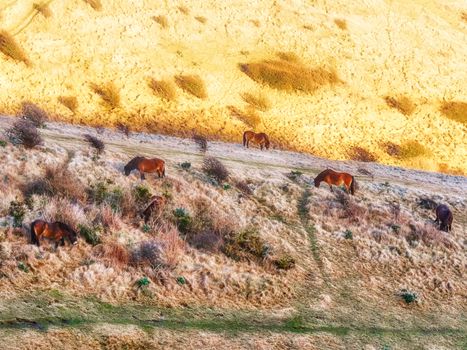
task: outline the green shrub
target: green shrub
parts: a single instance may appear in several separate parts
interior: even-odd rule
[[[100,227],[90,227],[83,225],[78,225],[78,229],[81,237],[83,237],[87,243],[92,245],[94,246],[100,243],[101,243],[100,234]]]
[[[24,204],[20,202],[16,201],[12,201],[10,202],[9,211],[9,215],[13,217],[13,226],[16,227],[21,227],[23,223],[24,217],[26,212],[26,208]]]
[[[226,237],[226,243],[224,244],[223,251],[227,256],[236,260],[247,260],[258,259],[262,260],[268,256],[270,248],[261,238],[257,230],[253,228],[248,228],[233,234],[229,237]]]
[[[353,238],[353,234],[351,230],[347,229],[344,233],[344,237],[345,239],[352,240]]]
[[[189,230],[192,223],[192,219],[189,213],[183,208],[177,208],[173,212],[177,226],[180,232],[187,234]]]
[[[21,262],[19,262],[17,266],[18,268],[24,272],[27,272],[25,273],[29,272],[29,268],[25,263]]]
[[[145,233],[149,233],[151,230],[151,226],[147,224],[144,224],[142,227],[142,231]]]
[[[227,190],[231,189],[231,185],[227,183],[224,183],[223,185],[223,189],[226,190]]]
[[[0,140],[0,147],[4,147],[3,148],[7,146],[7,142],[3,140]]]
[[[115,211],[121,211],[123,202],[124,196],[122,189],[118,187],[110,188],[106,182],[99,182],[91,185],[88,190],[89,198],[97,204],[107,204]]]
[[[151,192],[149,188],[143,185],[139,185],[134,188],[134,197],[137,203],[141,204],[146,203],[150,200],[152,196]]]
[[[284,255],[279,258],[275,260],[274,259],[274,264],[278,270],[279,269],[288,270],[294,267],[295,265],[295,259],[289,255]]]
[[[391,224],[391,226],[390,227],[393,232],[397,234],[398,233],[400,232],[401,227],[399,225],[395,224]]]
[[[186,279],[182,276],[178,276],[180,277],[176,277],[178,278],[176,279],[178,284],[183,285],[187,284],[186,283]]]
[[[184,162],[180,164],[181,168],[185,170],[189,170],[191,167],[191,163],[189,162]]]
[[[402,289],[399,294],[400,297],[408,304],[418,301],[418,295],[414,292],[410,291],[406,289]]]
[[[145,276],[141,278],[136,281],[136,286],[137,284],[138,288],[140,288],[148,286],[150,283],[150,282],[149,278]]]

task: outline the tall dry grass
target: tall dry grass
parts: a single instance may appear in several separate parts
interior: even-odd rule
[[[334,22],[341,30],[347,30],[347,24],[346,20],[340,19],[335,19]]]
[[[103,7],[102,6],[101,0],[82,0],[85,2],[90,5],[93,9],[97,11],[101,11]]]
[[[43,2],[39,3],[34,3],[33,5],[33,9],[40,13],[46,18],[48,18],[52,16],[52,12],[49,6],[49,3],[47,2]]]
[[[369,162],[375,162],[377,161],[377,157],[371,152],[364,148],[359,146],[352,146],[347,153],[350,158],[351,159],[356,161]]]
[[[110,241],[96,245],[93,250],[93,255],[99,259],[103,261],[106,266],[121,269],[125,268],[129,265],[131,256],[129,251],[127,247],[120,243],[114,241]]]
[[[281,60],[265,60],[258,62],[247,63],[239,65],[241,71],[258,83],[264,84],[276,89],[291,92],[302,92],[312,94],[319,88],[326,85],[333,85],[339,83],[340,79],[335,71],[326,69],[322,67],[314,68],[310,68],[299,62]]]
[[[261,118],[253,108],[249,108],[245,111],[243,111],[234,106],[227,106],[232,116],[236,117],[247,125],[254,129],[261,123]]]
[[[3,54],[12,59],[21,62],[25,63],[26,66],[31,66],[33,62],[31,62],[22,48],[16,41],[11,34],[4,30],[0,30],[0,50]]]
[[[456,121],[465,125],[467,125],[467,102],[455,101],[451,101],[449,102],[445,101],[441,104],[440,109],[441,113],[450,119]]]
[[[427,156],[431,154],[430,150],[416,140],[411,140],[405,142],[400,145],[400,153],[399,157],[402,159],[409,159],[423,156]]]
[[[155,95],[165,100],[170,101],[176,101],[177,99],[177,94],[176,90],[175,85],[172,81],[168,80],[159,80],[153,79],[151,78],[148,85],[152,90]]]
[[[413,103],[409,97],[402,95],[398,96],[392,97],[391,96],[387,96],[385,97],[385,101],[388,106],[397,110],[401,113],[407,116],[411,115],[415,110],[416,108],[415,104]]]
[[[178,75],[180,76],[175,76],[175,80],[177,85],[182,89],[192,95],[201,99],[207,98],[207,92],[205,84],[201,77],[198,75]]]
[[[160,16],[154,16],[151,18],[163,28],[168,28],[168,22],[167,17],[163,15],[158,15]]]
[[[74,96],[59,96],[58,99],[58,101],[71,111],[71,112],[76,113],[78,106],[78,101],[76,97]]]
[[[203,24],[205,24],[207,22],[207,18],[203,16],[196,16],[195,19],[199,22]]]
[[[100,85],[92,83],[90,86],[93,92],[100,96],[102,100],[104,106],[112,110],[113,109],[120,107],[120,94],[119,90],[113,82],[111,82],[104,84]]]
[[[183,6],[178,6],[178,10],[185,15],[188,15],[190,12],[189,8],[186,8],[188,7],[181,5]]]
[[[251,93],[244,93],[242,94],[241,95],[242,99],[252,107],[258,110],[262,111],[266,111],[270,109],[271,107],[271,103],[269,99],[264,94],[258,93],[255,94]]]

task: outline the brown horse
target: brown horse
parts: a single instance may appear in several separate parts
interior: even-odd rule
[[[130,174],[132,170],[136,169],[140,172],[141,180],[145,179],[144,173],[146,172],[149,173],[156,172],[159,178],[161,177],[165,177],[165,163],[163,160],[156,158],[151,158],[153,159],[137,156],[131,160],[125,165],[124,170],[126,177]]]
[[[451,211],[447,205],[441,204],[436,207],[436,218],[435,223],[439,223],[439,229],[443,231],[448,232],[452,230],[453,215]]]
[[[144,222],[147,223],[151,217],[152,213],[156,213],[158,214],[161,212],[164,207],[166,203],[166,201],[165,197],[161,196],[152,196],[150,202],[146,208],[143,212]]]
[[[347,173],[342,173],[334,171],[330,169],[326,169],[319,174],[317,176],[314,180],[315,187],[319,187],[321,182],[324,181],[330,186],[331,191],[333,191],[332,185],[340,186],[344,185],[348,193],[355,195],[355,186],[356,182],[354,177]]]
[[[61,222],[55,222],[49,223],[43,220],[36,220],[31,223],[31,243],[40,246],[40,239],[45,238],[50,240],[55,241],[55,248],[57,248],[59,244],[64,245],[66,237],[72,245],[76,245],[78,243],[77,239],[78,235],[73,229],[66,224]]]
[[[252,131],[245,131],[243,135],[243,146],[249,148],[249,142],[252,141],[255,143],[259,144],[259,145],[262,151],[264,146],[268,150],[269,149],[270,145],[269,137],[264,133],[256,133]]]

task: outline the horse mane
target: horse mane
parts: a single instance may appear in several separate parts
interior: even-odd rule
[[[317,175],[314,181],[316,182],[320,182],[323,181],[324,177],[332,171],[331,169],[327,169],[323,171]]]
[[[136,168],[139,161],[143,159],[144,159],[144,157],[138,156],[136,156],[127,163],[124,168],[127,169],[132,170]]]

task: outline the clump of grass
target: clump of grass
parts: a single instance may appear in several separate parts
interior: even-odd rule
[[[100,0],[85,0],[83,1],[90,5],[93,9],[97,11],[101,11],[102,9],[102,4]]]
[[[190,10],[185,6],[178,6],[179,11],[185,15],[188,15],[190,12]]]
[[[411,115],[415,110],[416,108],[415,104],[411,101],[409,97],[402,95],[394,97],[388,96],[385,97],[386,104],[390,107],[396,109],[403,114],[407,116]]]
[[[273,262],[277,269],[288,270],[294,267],[296,262],[294,258],[287,254],[285,254],[279,258],[273,261]]]
[[[261,238],[257,230],[253,228],[248,228],[236,233],[234,233],[228,237],[226,237],[226,242],[222,249],[225,255],[236,260],[262,260],[268,256],[269,252],[269,247]]]
[[[243,93],[241,96],[244,101],[254,108],[261,111],[266,111],[270,109],[271,107],[271,103],[269,99],[264,95],[259,93],[258,94],[248,93]]]
[[[344,233],[344,238],[348,240],[352,240],[353,238],[353,234],[351,230],[347,229]]]
[[[446,102],[446,101],[441,104],[440,109],[441,113],[443,113],[446,117],[450,119],[461,123],[465,125],[467,125],[467,102],[462,102],[456,101]]]
[[[251,108],[250,109],[246,111],[242,111],[234,106],[229,106],[227,107],[231,113],[231,115],[237,118],[247,125],[254,129],[255,128],[261,123],[261,117],[257,114],[255,110]]]
[[[44,127],[46,122],[49,118],[48,113],[35,104],[31,102],[22,102],[21,109],[19,116],[32,122],[35,126],[39,128]]]
[[[176,101],[177,99],[177,94],[174,83],[169,80],[159,80],[151,79],[149,82],[149,86],[152,90],[155,95],[165,100],[170,101]]]
[[[275,55],[282,60],[289,62],[300,62],[300,58],[295,53],[291,52],[279,52]]]
[[[235,180],[234,183],[235,187],[243,193],[244,195],[249,196],[253,194],[253,192],[246,181],[239,180]]]
[[[191,163],[189,162],[182,162],[180,165],[181,168],[185,170],[189,170],[191,167]]]
[[[417,141],[413,140],[409,141],[407,141],[403,143],[400,147],[400,156],[398,156],[402,159],[408,159],[423,156],[429,155],[430,151],[424,146]]]
[[[203,99],[207,98],[207,93],[206,88],[204,82],[200,76],[196,75],[179,75],[174,77],[177,85],[182,89],[187,92],[196,97]]]
[[[264,61],[241,64],[239,66],[240,70],[256,82],[264,84],[276,89],[292,92],[299,91],[310,94],[314,92],[319,88],[327,84],[335,84],[341,81],[334,70],[328,70],[322,67],[312,69],[299,62],[291,62],[284,60],[262,60]]]
[[[167,17],[163,15],[158,15],[160,16],[153,16],[152,19],[156,22],[163,28],[168,28],[168,22]]]
[[[100,96],[104,105],[111,110],[120,107],[120,93],[118,89],[112,81],[103,85],[92,84],[90,85],[93,92]]]
[[[59,98],[58,96],[58,101],[71,111],[71,112],[76,113],[76,111],[78,107],[78,101],[76,97],[74,96],[60,96]]]
[[[259,28],[260,26],[260,21],[256,19],[252,19],[254,20],[250,20],[250,21],[254,26]]]
[[[141,278],[136,281],[136,286],[137,284],[138,288],[142,288],[147,287],[150,283],[150,282],[149,278],[145,276]]]
[[[335,19],[334,22],[341,30],[347,30],[347,24],[346,20],[340,19]]]
[[[152,196],[151,192],[149,188],[143,185],[139,185],[134,188],[133,193],[136,203],[141,204],[147,204],[150,200]]]
[[[105,148],[105,143],[96,137],[89,134],[85,134],[84,137],[85,139],[91,147],[95,149],[97,155],[99,155],[103,153]]]
[[[140,242],[138,246],[131,252],[131,264],[138,266],[149,266],[154,269],[161,268],[165,265],[163,257],[163,249],[159,241],[153,240],[146,241]]]
[[[4,30],[0,30],[0,51],[5,55],[17,61],[22,62],[26,64],[26,66],[32,66],[31,62],[21,47],[14,38],[11,34]]]
[[[48,3],[47,2],[44,2],[40,3],[34,3],[33,5],[33,9],[40,13],[46,18],[48,18],[52,16],[52,12],[51,11]]]
[[[18,201],[11,201],[9,206],[8,213],[9,215],[13,217],[13,227],[21,227],[26,213],[26,206],[22,203]]]
[[[192,138],[194,142],[198,145],[201,152],[206,152],[208,147],[208,143],[206,137],[202,135],[196,134],[194,134]]]
[[[92,245],[94,246],[101,243],[101,239],[100,237],[101,233],[99,227],[92,227],[84,225],[78,225],[78,228],[80,236],[84,238],[87,243]]]
[[[93,252],[94,255],[104,261],[105,264],[111,267],[115,267],[124,268],[129,264],[130,260],[130,253],[125,245],[121,244],[117,242],[109,242],[98,245]]]
[[[418,295],[414,292],[406,289],[402,289],[398,294],[407,304],[410,304],[418,301]]]
[[[43,143],[43,140],[36,126],[29,120],[22,119],[15,122],[12,127],[6,130],[6,134],[12,144],[17,145],[22,145],[26,148],[33,148]]]
[[[177,227],[179,231],[186,234],[188,231],[190,227],[192,220],[192,219],[188,211],[184,208],[176,208],[173,213]]]
[[[398,145],[388,141],[388,142],[383,143],[382,146],[383,150],[389,155],[396,158],[400,157],[401,151],[401,147]]]
[[[377,161],[377,157],[373,154],[364,148],[358,146],[354,146],[353,148],[352,146],[348,152],[349,158],[356,161],[369,162],[373,162]]]
[[[207,22],[207,18],[202,16],[195,16],[195,19],[199,22],[203,24],[205,24]]]
[[[213,178],[219,183],[221,183],[226,180],[229,176],[229,172],[225,166],[219,160],[214,157],[206,157],[203,162],[202,170],[209,176]]]
[[[124,194],[121,188],[117,186],[111,187],[105,182],[101,181],[91,185],[89,189],[87,190],[89,199],[99,205],[104,204],[108,205],[115,211],[122,211],[124,204]]]
[[[130,133],[130,127],[126,124],[119,122],[116,126],[117,130],[124,134],[127,137],[129,137]]]

